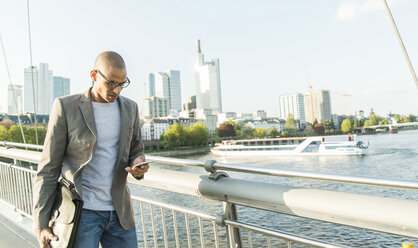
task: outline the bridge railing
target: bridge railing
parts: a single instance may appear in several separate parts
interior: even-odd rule
[[[228,171],[335,182],[388,187],[414,190],[418,190],[418,183],[413,181],[358,177],[330,174],[295,171],[266,168],[258,166],[221,163],[212,160],[206,161],[147,156],[148,160],[163,164],[199,167],[204,168],[208,173],[203,175],[167,169],[159,169],[152,165],[144,180],[138,181],[129,176],[129,184],[142,186],[215,201],[223,204],[219,214],[205,212],[175,204],[171,204],[136,196],[132,197],[139,212],[138,232],[142,231],[142,237],[137,238],[147,247],[151,245],[158,248],[160,243],[167,247],[201,246],[216,247],[257,247],[261,242],[254,243],[253,238],[258,235],[263,235],[264,239],[261,243],[269,246],[302,244],[314,247],[342,247],[326,242],[285,232],[253,223],[237,216],[236,205],[242,206],[334,223],[394,234],[407,237],[418,238],[418,201],[364,195],[315,189],[306,189],[284,185],[261,182],[229,177]],[[39,161],[40,152],[32,150],[43,148],[34,146],[26,146],[22,144],[0,142],[0,157],[13,160],[13,164],[9,162],[0,162],[0,172],[6,187],[0,187],[5,192],[0,194],[1,200],[7,202],[25,215],[31,215],[31,210],[27,213],[25,204],[31,204],[31,198],[19,197],[20,201],[11,201],[10,195],[32,195],[31,187],[22,187],[31,183],[35,172],[22,167],[21,161],[32,163]],[[22,172],[29,173],[22,177],[32,179],[20,181]],[[17,188],[26,192],[12,191]],[[33,149],[27,151],[16,147]],[[17,183],[12,187],[7,185]],[[264,222],[260,218],[259,223]]]

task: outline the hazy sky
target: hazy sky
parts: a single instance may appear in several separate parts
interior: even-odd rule
[[[307,91],[307,82],[301,64],[303,60],[314,89],[326,89],[335,92],[331,95],[332,112],[344,114],[344,98],[337,93],[347,92],[353,96],[347,98],[349,114],[362,109],[368,114],[372,107],[379,115],[385,115],[390,111],[403,114],[418,113],[418,90],[412,78],[391,24],[381,0],[267,1],[222,1],[218,0],[204,1],[191,0],[177,1],[170,0],[136,1],[82,1],[30,0],[33,59],[34,65],[44,62],[48,63],[54,74],[71,78],[71,93],[81,92],[90,85],[89,72],[98,53],[105,50],[115,50],[124,57],[128,67],[128,75],[133,83],[121,93],[140,103],[143,96],[145,76],[150,72],[172,69],[181,71],[182,103],[195,92],[194,71],[196,39],[200,37],[205,59],[220,58],[223,111],[251,112],[261,109],[266,110],[269,116],[278,116],[277,95]],[[5,47],[13,84],[23,84],[23,68],[30,65],[26,0],[0,0],[0,31]],[[397,23],[415,69],[418,70],[418,0],[387,0]],[[0,112],[7,111],[7,88],[8,80],[3,54],[0,54]]]

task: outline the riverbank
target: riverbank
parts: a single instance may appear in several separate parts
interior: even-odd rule
[[[166,157],[186,156],[189,155],[201,154],[209,152],[211,147],[201,147],[199,148],[191,148],[175,150],[152,151],[145,151],[145,155],[161,156]]]

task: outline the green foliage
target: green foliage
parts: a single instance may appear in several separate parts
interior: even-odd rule
[[[359,120],[355,119],[354,118],[352,125],[353,123],[353,128],[357,128],[361,127],[361,122]]]
[[[408,115],[410,122],[416,122],[417,120],[416,116],[412,114],[409,114],[409,117]]]
[[[291,130],[292,128],[293,130],[297,129],[296,122],[292,114],[289,114],[285,124],[285,129]]]
[[[200,123],[195,123],[193,126],[184,128],[178,123],[169,127],[165,133],[161,136],[160,140],[162,140],[164,146],[171,148],[176,148],[184,146],[198,146],[207,144],[209,140],[209,135],[206,126]]]
[[[351,121],[347,119],[346,119],[342,122],[341,129],[344,133],[348,133],[349,132],[352,130]]]
[[[283,130],[280,134],[280,137],[287,137],[287,133],[284,131]]]
[[[374,125],[373,124],[371,120],[367,120],[365,121],[363,126],[366,127]]]
[[[9,137],[9,133],[8,129],[4,126],[0,126],[0,141],[8,141]]]
[[[241,130],[242,134],[242,137],[248,139],[250,139],[254,137],[253,133],[253,129],[252,128],[247,126],[243,126]]]
[[[270,127],[268,134],[269,132],[269,136],[274,138],[279,136],[280,135],[277,129],[278,128],[273,127],[271,129]]]
[[[267,136],[267,132],[266,129],[262,128],[258,128],[260,129],[254,129],[254,136],[259,138],[263,138]]]
[[[387,119],[382,119],[379,123],[379,125],[385,125],[389,124]]]
[[[185,138],[185,133],[181,125],[177,123],[173,125],[168,127],[167,131],[163,134],[163,139],[162,141],[164,146],[171,148],[183,146],[185,144],[186,136]]]
[[[324,127],[326,131],[333,131],[335,128],[334,123],[332,119],[331,119],[327,121],[324,121],[321,123],[323,127]]]
[[[186,141],[186,145],[193,146],[198,146],[203,145],[208,143],[209,139],[209,134],[207,129],[206,126],[201,123],[197,122],[199,123],[196,123],[192,126],[184,129],[185,131],[187,140]]]
[[[397,122],[401,122],[401,118],[400,114],[395,114],[394,118]]]
[[[408,116],[404,115],[401,116],[401,121],[402,123],[406,123],[410,122],[410,120]]]
[[[1,126],[0,127],[0,140],[6,140],[11,142],[24,143],[19,125],[14,125],[10,126],[10,129],[7,129],[7,126],[3,125]],[[24,133],[26,142],[30,144],[36,144],[36,136],[35,127],[32,127],[28,128],[23,126],[22,128]],[[38,126],[38,143],[39,145],[43,145],[46,134],[47,129],[46,128],[42,126]]]

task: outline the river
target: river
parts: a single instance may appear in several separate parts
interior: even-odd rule
[[[418,180],[418,129],[408,131],[402,131],[397,134],[382,134],[358,136],[359,139],[370,143],[368,154],[364,156],[302,157],[285,156],[276,158],[253,157],[226,158],[214,156],[210,153],[184,157],[189,159],[200,160],[214,159],[220,162],[252,164],[276,168],[302,171],[332,173],[344,175],[374,177],[395,179]],[[356,247],[401,247],[403,241],[410,241],[417,246],[418,240],[373,231],[327,223],[243,207],[238,207],[238,215],[240,220],[275,229],[325,241],[343,246]],[[322,189],[412,200],[418,201],[418,193],[413,190],[401,190],[388,188],[323,182],[279,177],[230,172],[229,175],[234,178],[240,178],[272,183],[284,184],[297,187]],[[133,193],[142,195],[158,201],[166,202],[196,209],[213,215],[222,212],[222,206],[218,203],[208,200],[150,189],[132,187]],[[204,170],[199,168],[163,165],[151,165],[174,170],[203,174],[207,174]],[[198,226],[197,220],[191,220],[191,226],[196,229],[193,233],[193,247],[200,246]],[[264,237],[252,234],[254,247],[267,247],[266,241]],[[137,230],[141,241],[142,238],[142,227],[138,218],[140,212],[137,208]],[[205,239],[205,247],[214,247],[212,238],[209,234]],[[280,247],[286,244],[280,240],[272,239],[272,247]],[[181,246],[187,246],[185,230],[178,233],[182,238]],[[244,247],[248,247],[247,235],[246,231],[242,231]],[[152,244],[152,233],[149,227],[147,233],[149,245]],[[205,224],[205,233],[210,233],[212,229],[209,222]],[[167,212],[168,225],[172,226],[171,213]],[[168,236],[174,239],[174,231],[168,227]],[[161,232],[157,232],[159,236],[159,245],[163,245]],[[220,238],[224,241],[225,235],[220,232]],[[160,216],[158,209],[156,216]],[[185,220],[180,216],[180,221]],[[293,247],[304,247],[296,245]]]

